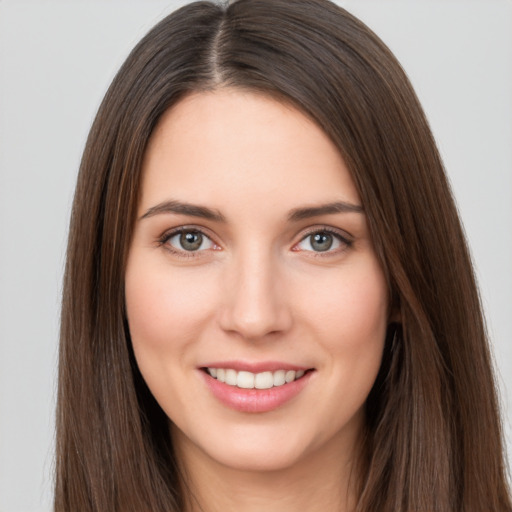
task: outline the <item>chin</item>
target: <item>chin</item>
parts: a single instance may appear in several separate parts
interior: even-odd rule
[[[204,433],[196,439],[183,439],[184,435],[182,432],[173,434],[181,437],[180,441],[174,436],[175,441],[182,442],[193,446],[198,456],[205,455],[213,462],[236,471],[245,472],[272,472],[290,469],[300,462],[311,451],[311,442],[305,433],[290,433],[289,428],[281,428],[276,425],[270,426],[255,425],[251,428],[241,428],[223,429],[223,437],[213,436],[208,439],[204,439]]]
[[[239,472],[253,472],[266,473],[290,470],[299,463],[301,459],[295,450],[286,450],[274,448],[270,450],[256,447],[244,447],[240,449],[230,450],[226,453],[219,454],[217,450],[209,455],[218,463],[226,467]]]

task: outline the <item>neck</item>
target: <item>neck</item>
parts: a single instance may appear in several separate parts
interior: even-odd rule
[[[320,451],[316,451],[288,467],[271,471],[245,470],[225,466],[207,456],[187,439],[181,439],[178,447],[177,454],[183,472],[185,493],[188,501],[185,512],[262,512],[315,512],[319,511],[354,512],[357,503],[358,463],[359,457],[355,449],[340,451],[331,445]]]

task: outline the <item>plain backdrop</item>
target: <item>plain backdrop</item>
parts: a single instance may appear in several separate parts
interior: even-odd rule
[[[0,512],[37,512],[51,510],[54,416],[60,291],[69,212],[78,165],[88,129],[105,90],[130,49],[158,20],[184,2],[155,0],[33,0],[0,0]],[[504,0],[351,0],[339,2],[373,28],[396,54],[412,80],[429,118],[449,174],[472,249],[487,315],[501,386],[509,451],[511,446],[512,338],[512,2]]]

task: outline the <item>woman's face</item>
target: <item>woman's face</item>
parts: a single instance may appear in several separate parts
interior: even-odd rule
[[[228,89],[190,95],[165,114],[151,138],[144,161],[141,197],[126,273],[126,305],[134,353],[145,382],[172,423],[171,431],[177,450],[190,460],[217,462],[235,469],[276,470],[309,460],[324,464],[339,460],[338,454],[351,455],[364,421],[363,406],[376,377],[380,365],[388,319],[388,290],[372,242],[358,193],[341,156],[323,131],[296,109],[261,95]]]

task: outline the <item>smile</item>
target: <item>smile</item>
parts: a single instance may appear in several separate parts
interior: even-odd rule
[[[247,371],[236,371],[235,369],[215,368],[207,368],[207,371],[210,376],[227,385],[244,389],[268,389],[285,385],[301,378],[305,374],[305,370],[288,370],[266,371],[258,373],[254,373]]]
[[[239,368],[230,368],[231,364],[214,364],[200,368],[200,373],[203,377],[203,381],[214,397],[228,408],[247,413],[266,413],[283,406],[299,395],[317,373],[315,368],[287,368],[283,363],[268,363],[252,364],[238,363]]]

